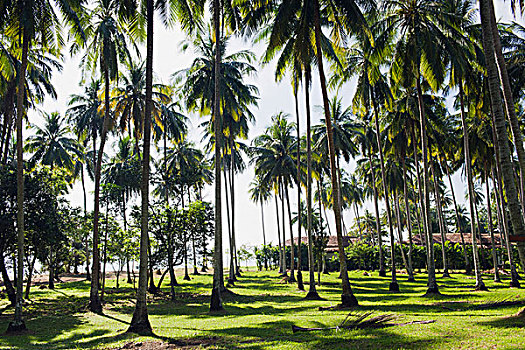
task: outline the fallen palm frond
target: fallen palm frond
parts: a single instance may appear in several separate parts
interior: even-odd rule
[[[350,312],[340,325],[331,327],[322,327],[306,328],[293,325],[292,328],[293,333],[310,331],[335,330],[345,329],[350,330],[354,329],[377,328],[382,328],[394,326],[401,326],[415,324],[427,324],[435,322],[435,320],[418,321],[414,321],[406,323],[386,323],[396,318],[395,314],[384,314],[368,318],[373,314],[372,312],[360,313],[355,314]]]
[[[471,307],[474,309],[481,309],[498,307],[507,306],[512,306],[525,304],[523,300],[516,300],[509,297],[504,299],[496,300],[490,300],[486,302],[480,304],[476,304]]]

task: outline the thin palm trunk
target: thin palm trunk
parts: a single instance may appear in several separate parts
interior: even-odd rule
[[[34,254],[31,260],[28,265],[28,274],[25,292],[25,299],[29,299],[31,285],[32,281],[32,277],[36,260],[36,254]]]
[[[233,135],[230,135],[231,164],[230,165],[230,185],[231,207],[231,232],[233,249],[234,265],[234,270],[235,276],[240,277],[240,269],[238,261],[236,245],[235,226],[235,148],[235,143]],[[232,130],[231,126],[229,130]]]
[[[105,226],[104,239],[103,260],[103,264],[102,281],[102,285],[100,297],[101,302],[104,302],[105,287],[106,281],[106,275],[107,253],[107,248],[108,232],[109,224],[108,226],[109,217],[108,219],[109,213],[108,207],[109,201],[110,200],[106,200],[106,205]]]
[[[471,234],[473,253],[474,268],[476,279],[476,289],[479,290],[488,290],[487,289],[482,279],[479,261],[476,239],[475,215],[474,198],[474,191],[471,167],[471,161],[469,147],[469,133],[464,112],[459,114],[461,114],[462,126],[464,134],[464,154],[467,177],[469,198],[471,229]],[[461,100],[464,94],[460,93],[460,98]],[[460,84],[460,91],[462,91],[462,87]]]
[[[376,104],[374,98],[376,96],[372,96],[372,103],[375,119],[375,123],[376,139],[380,161],[381,176],[382,178],[383,194],[385,199],[385,203],[388,223],[389,227],[389,231],[391,250],[391,281],[389,287],[389,291],[395,292],[399,291],[399,285],[397,281],[396,273],[395,254],[395,242],[393,230],[393,225],[392,221],[389,194],[387,186],[387,182],[382,147],[380,130],[379,123],[379,115]]]
[[[266,250],[266,235],[265,231],[264,214],[264,206],[262,200],[261,202],[261,219],[262,227],[263,239],[264,265],[265,270],[268,270],[268,264]]]
[[[24,175],[23,152],[23,119],[25,115],[24,105],[25,85],[25,79],[28,60],[28,56],[30,41],[30,35],[27,29],[23,29],[21,65],[18,74],[17,109],[16,122],[16,148],[17,170],[17,257],[17,274],[19,278],[16,281],[16,301],[15,306],[14,319],[9,325],[8,332],[15,332],[27,329],[22,316],[23,287],[24,238],[25,237],[24,230]]]
[[[490,0],[480,0],[480,10],[482,34],[488,77],[489,89],[491,100],[493,122],[499,147],[499,152],[501,172],[504,181],[504,185],[510,217],[514,234],[518,236],[525,236],[525,228],[523,220],[523,209],[519,201],[516,187],[513,176],[513,168],[511,160],[511,155],[508,139],[504,112],[502,107],[503,103],[500,91],[500,83],[498,77],[498,67],[496,62],[494,49],[495,45],[492,30],[492,5]],[[521,258],[523,255],[523,242],[519,242],[517,247]]]
[[[214,250],[213,263],[214,267],[213,284],[210,306],[210,312],[223,310],[222,302],[220,293],[223,288],[222,272],[223,268],[222,237],[221,183],[220,178],[222,131],[222,120],[220,110],[220,62],[221,58],[220,53],[220,19],[221,5],[219,0],[213,0],[213,23],[215,39],[214,86],[214,101],[213,112],[214,120],[215,150],[215,229]]]
[[[418,99],[421,139],[421,144],[423,164],[423,200],[422,204],[423,210],[422,214],[424,221],[425,230],[427,242],[427,268],[428,270],[427,295],[438,294],[439,292],[435,274],[435,266],[433,240],[430,217],[430,196],[428,166],[428,153],[427,144],[426,123],[426,119],[424,107],[423,98],[420,82],[420,77],[418,76],[416,80],[416,87]]]
[[[434,186],[434,192],[436,208],[441,239],[442,256],[443,272],[443,277],[450,277],[448,269],[448,264],[447,260],[445,242],[446,242],[445,229],[442,212],[441,199],[438,186],[438,182],[432,158],[430,160],[430,168]]]
[[[91,279],[90,273],[89,270],[89,246],[88,242],[89,238],[89,234],[87,233],[86,232],[85,243],[84,241],[85,246],[86,266],[86,280],[90,281]],[[84,218],[87,218],[87,196],[86,192],[85,183],[84,164],[82,167],[81,174],[81,180],[83,192],[84,210]]]
[[[446,169],[448,181],[452,196],[454,208],[455,218],[456,223],[458,231],[460,234],[461,241],[463,254],[464,256],[466,271],[467,274],[471,274],[470,261],[468,258],[464,236],[463,229],[462,231],[457,203],[456,199],[455,192],[452,182],[448,166],[448,164],[445,164],[444,167]]]
[[[301,141],[300,132],[300,120],[299,109],[297,85],[297,80],[294,87],[294,97],[296,117],[297,145],[296,165],[297,171],[297,194],[298,218],[297,222],[298,232],[298,252],[297,275],[297,284],[300,291],[304,290],[304,286],[302,274],[302,255],[301,251],[302,243],[302,221],[301,198],[301,154],[300,139]]]
[[[227,215],[227,220],[228,234],[229,242],[230,258],[228,284],[233,285],[236,280],[234,262],[234,250],[235,250],[233,242],[232,231],[231,219],[230,212],[230,199],[228,195],[229,189],[228,191],[229,183],[228,179],[227,177],[228,172],[225,166],[223,169],[225,188],[226,209]]]
[[[379,277],[386,277],[386,273],[385,268],[383,251],[382,232],[381,224],[380,219],[378,200],[378,192],[376,184],[374,168],[372,162],[372,154],[369,146],[368,152],[369,168],[371,175],[372,179],[371,179],[373,190],[375,217],[376,224],[377,238],[379,249]]]
[[[276,193],[274,197],[275,201],[276,212],[277,228],[278,241],[279,251],[279,272],[282,276],[285,272],[284,266],[283,249],[281,241],[281,231],[280,218],[279,211],[278,198],[278,194]]]
[[[490,196],[488,167],[485,163],[485,173],[484,171],[485,179],[486,190],[487,204],[488,226],[491,239],[492,257],[494,269],[494,282],[500,282],[500,278],[499,274],[497,257],[495,240],[493,227],[491,203]]]
[[[407,183],[408,181],[407,174],[407,170],[405,158],[404,157],[401,159],[403,171],[403,193],[407,224],[406,222],[407,228],[409,241],[408,264],[410,271],[412,271],[412,276],[409,276],[408,281],[412,282],[416,281],[413,275],[413,266],[412,261],[413,247],[412,224],[411,216],[411,212],[409,204],[408,193],[408,187]]]
[[[307,66],[305,69],[305,82],[304,86],[305,96],[306,120],[306,136],[307,158],[307,179],[306,194],[307,216],[308,256],[309,278],[309,289],[305,299],[310,300],[318,300],[320,297],[316,290],[315,279],[315,266],[313,250],[312,221],[312,217],[313,213],[312,208],[312,161],[311,138],[311,122],[310,99],[310,95],[311,71]]]
[[[140,247],[139,283],[137,291],[137,297],[135,310],[128,331],[140,334],[152,334],[152,328],[149,321],[147,309],[147,302],[146,295],[147,291],[148,267],[148,249],[149,245],[148,226],[149,200],[150,154],[151,132],[152,98],[153,51],[153,32],[154,10],[153,0],[146,0],[147,37],[146,52],[146,87],[145,96],[146,100],[144,117],[142,170],[141,185],[141,224]]]
[[[402,220],[400,207],[399,200],[399,195],[396,188],[394,191],[394,201],[396,213],[396,219],[398,226],[398,237],[400,248],[402,259],[406,270],[408,274],[408,280],[413,282],[414,278],[412,269],[407,260],[406,254],[403,248],[402,233]]]
[[[284,185],[281,177],[278,178],[278,182],[281,204],[281,223],[282,233],[283,255],[283,266],[284,270],[283,275],[285,276],[289,275],[287,273],[288,266],[287,268],[286,251],[286,237],[285,214],[285,202]]]
[[[289,198],[289,193],[287,184],[283,184],[284,189],[285,187],[285,192],[289,223],[290,235],[291,243],[290,248],[291,246],[291,269],[290,273],[289,282],[296,282],[295,277],[295,251],[294,253],[295,247],[294,241],[293,228],[291,210]]]
[[[342,282],[342,289],[341,300],[342,306],[346,307],[357,306],[358,302],[352,291],[348,276],[347,268],[346,255],[344,249],[342,230],[342,223],[339,189],[337,178],[338,171],[336,166],[335,155],[335,149],[332,125],[329,106],[329,102],[323,63],[323,59],[321,43],[321,31],[319,1],[314,0],[314,14],[315,40],[317,60],[321,89],[323,97],[323,102],[329,153],[331,174],[333,207],[334,213],[338,246],[339,254],[340,271]]]

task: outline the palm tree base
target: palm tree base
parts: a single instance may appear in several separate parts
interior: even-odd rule
[[[97,297],[95,298],[91,298],[89,303],[88,308],[91,312],[98,314],[102,314],[103,312],[102,304],[100,299],[97,293]]]
[[[231,287],[235,285],[235,280],[231,278],[230,277],[227,281],[227,287]]]
[[[319,294],[315,291],[311,291],[307,293],[307,295],[302,299],[305,300],[326,300],[319,296]]]
[[[341,297],[341,306],[344,307],[354,307],[359,305],[357,300],[354,294],[342,294]]]
[[[484,283],[482,282],[476,284],[475,289],[477,291],[488,291],[488,289]]]
[[[410,282],[416,282],[415,278],[412,276],[408,278],[407,281]]]
[[[213,288],[212,291],[210,306],[210,311],[211,313],[224,312],[224,308],[223,308],[219,290],[217,288]]]
[[[148,288],[148,292],[152,294],[157,294],[158,292],[158,288],[154,285],[150,285]]]
[[[137,311],[134,312],[133,318],[129,327],[126,332],[129,333],[133,333],[141,335],[153,335],[152,327],[151,326],[146,312],[144,315],[141,311],[141,313],[137,313]]]
[[[297,274],[297,280],[298,290],[303,291],[305,291],[304,286],[302,275],[303,274],[299,271]]]
[[[512,278],[511,279],[511,280],[509,284],[509,287],[518,288],[520,288],[520,283],[518,279],[514,277]]]
[[[392,292],[399,292],[399,285],[397,281],[392,281],[389,285],[389,291]]]
[[[18,334],[27,331],[27,328],[24,321],[22,320],[17,320],[19,321],[14,321],[10,322],[6,331],[5,334]]]
[[[289,282],[296,282],[296,281],[295,277],[293,273],[291,273],[289,278],[288,281]]]
[[[449,278],[451,277],[448,271],[444,271],[442,277],[445,278]]]
[[[379,276],[382,277],[386,277],[386,271],[384,270],[380,270],[379,272]]]
[[[432,288],[428,288],[426,292],[423,296],[424,297],[432,297],[441,295],[441,293],[439,291],[437,286],[436,286]]]

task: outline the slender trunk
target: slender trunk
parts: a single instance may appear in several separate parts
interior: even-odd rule
[[[375,217],[376,224],[377,238],[379,249],[379,277],[386,277],[386,273],[385,268],[383,251],[382,232],[381,224],[380,219],[378,200],[378,192],[376,184],[374,168],[372,162],[372,154],[369,146],[368,152],[369,168],[371,175],[372,179],[371,179],[373,190]]]
[[[108,202],[110,201],[106,201],[106,216],[104,240],[103,261],[102,283],[102,285],[100,297],[101,302],[104,302],[104,298],[106,279],[106,274],[107,254],[107,250],[108,230],[108,226],[109,228],[108,221]]]
[[[286,201],[288,214],[291,244],[290,246],[291,248],[291,270],[289,280],[289,282],[295,282],[295,251],[294,253],[295,248],[293,230],[292,218],[289,198],[288,187],[287,185],[283,184],[283,186],[285,190]]]
[[[197,266],[197,259],[195,242],[195,238],[193,236],[192,238],[192,244],[193,262],[193,274],[195,275],[199,275],[198,269]]]
[[[24,239],[24,232],[25,228],[24,223],[24,174],[23,151],[23,119],[25,115],[24,105],[25,85],[25,79],[28,60],[28,56],[30,41],[30,35],[28,30],[20,28],[23,30],[21,63],[18,75],[17,105],[16,126],[16,148],[17,170],[17,256],[18,254],[17,274],[19,278],[16,281],[16,300],[14,316],[14,320],[9,325],[8,332],[14,332],[26,329],[25,323],[22,316],[23,286]]]
[[[495,57],[495,40],[492,31],[492,5],[490,0],[480,0],[480,10],[483,45],[486,61],[494,127],[496,132],[499,148],[499,152],[501,172],[504,182],[504,188],[507,198],[507,203],[514,234],[518,236],[525,236],[525,228],[523,220],[523,209],[518,199],[518,194],[513,176],[513,169],[511,159],[511,155],[508,139],[504,112],[502,107],[503,103],[500,91],[500,83],[498,77],[498,68]],[[518,242],[518,248],[521,258],[524,254],[525,242]],[[502,65],[501,70],[505,66]],[[508,109],[512,109],[511,105]],[[519,137],[515,142],[520,139]]]
[[[334,212],[340,264],[340,270],[342,281],[342,290],[341,301],[343,306],[348,307],[358,305],[358,301],[353,294],[348,276],[346,257],[344,250],[341,222],[341,208],[339,200],[340,198],[339,194],[340,190],[337,179],[337,171],[335,159],[335,150],[332,125],[329,109],[329,102],[323,65],[323,59],[321,43],[321,31],[319,1],[314,0],[314,16],[315,38],[316,49],[318,69],[323,100],[329,153],[331,174],[333,207]]]
[[[287,268],[286,251],[286,236],[285,215],[285,201],[284,186],[282,178],[279,177],[278,181],[279,185],[279,189],[281,204],[281,222],[282,232],[283,254],[283,266],[284,270],[283,275],[287,276],[287,272],[288,266]]]
[[[49,249],[49,267],[48,284],[48,288],[52,290],[56,289],[55,288],[54,280],[55,278],[55,274],[53,254],[53,248],[52,245]]]
[[[423,98],[420,82],[420,77],[418,76],[416,80],[416,84],[420,122],[421,144],[423,163],[423,204],[422,202],[423,211],[422,215],[424,220],[424,224],[427,238],[427,264],[428,270],[427,295],[440,293],[438,287],[435,274],[434,245],[433,247],[433,235],[431,227],[430,214],[430,207],[428,163],[427,135],[426,132],[426,119],[424,107]]]
[[[226,208],[227,216],[228,238],[229,238],[230,260],[230,264],[228,282],[231,286],[237,280],[234,271],[234,248],[232,235],[232,231],[230,211],[230,199],[228,195],[229,190],[228,189],[229,182],[227,177],[228,172],[225,166],[223,169],[224,180],[225,186],[224,185],[225,191]]]
[[[89,234],[86,233],[85,242],[84,241],[85,246],[86,268],[86,280],[90,282],[91,278],[89,270]],[[87,218],[87,197],[85,185],[85,180],[84,167],[85,165],[82,166],[81,174],[81,178],[83,191],[84,209],[84,218]]]
[[[31,285],[32,281],[32,277],[36,260],[36,254],[34,254],[29,264],[28,269],[28,275],[26,284],[25,295],[25,299],[29,299]]]
[[[283,253],[281,241],[281,234],[280,223],[279,212],[278,199],[278,195],[277,193],[274,195],[276,212],[277,226],[278,243],[279,251],[279,273],[282,275],[284,272]]]
[[[485,290],[487,289],[482,279],[482,277],[479,263],[479,259],[476,241],[475,213],[474,202],[474,191],[471,167],[471,161],[469,147],[469,132],[464,113],[461,113],[462,126],[464,134],[464,154],[467,177],[469,198],[471,230],[471,234],[473,253],[474,268],[476,279],[476,290]],[[460,99],[463,99],[462,88],[460,84]]]
[[[445,243],[446,239],[445,232],[445,226],[443,220],[442,212],[441,199],[438,186],[438,182],[434,166],[434,163],[431,156],[430,161],[430,166],[431,174],[433,178],[434,187],[434,191],[436,206],[436,211],[440,230],[441,242],[442,253],[443,273],[443,277],[450,277],[447,260]]]
[[[388,223],[389,227],[389,231],[391,250],[391,282],[389,286],[389,291],[398,292],[399,290],[399,285],[397,281],[396,273],[395,254],[395,241],[394,237],[390,203],[389,194],[387,186],[387,181],[385,168],[382,147],[380,132],[379,121],[379,115],[376,104],[374,98],[376,97],[372,95],[372,103],[375,119],[375,123],[376,139],[380,161],[381,176],[382,178],[383,193],[385,200],[386,209]]]
[[[312,233],[312,217],[313,213],[312,208],[312,161],[311,138],[311,121],[310,98],[311,71],[309,67],[305,67],[305,83],[304,87],[305,95],[306,121],[306,136],[307,158],[307,179],[306,194],[307,216],[307,226],[308,248],[309,283],[309,289],[305,299],[314,300],[319,299],[320,297],[316,290],[314,270],[315,270],[315,266],[313,250],[313,245],[314,245]]]
[[[233,135],[230,135],[231,164],[230,167],[230,179],[231,183],[230,185],[231,207],[231,230],[233,250],[234,262],[234,268],[235,276],[239,277],[241,276],[240,271],[237,254],[236,244],[235,227],[235,148],[235,141]],[[230,125],[230,131],[232,128]]]
[[[394,199],[395,203],[397,220],[398,228],[398,237],[400,246],[401,254],[405,268],[406,268],[408,274],[408,278],[409,282],[414,280],[413,272],[410,265],[409,264],[405,252],[403,248],[402,235],[402,222],[399,200],[399,196],[397,190],[394,190]]]
[[[412,258],[413,250],[412,224],[411,216],[411,212],[409,204],[408,193],[408,186],[407,169],[406,164],[405,157],[402,157],[401,162],[402,160],[403,176],[403,193],[405,208],[407,223],[407,228],[409,241],[408,264],[409,268],[412,273],[412,276],[409,276],[408,281],[410,282],[414,282]]]
[[[213,22],[216,46],[215,53],[214,80],[214,99],[213,114],[214,120],[215,150],[215,238],[213,263],[214,267],[213,287],[210,305],[210,311],[218,311],[223,310],[220,292],[223,287],[222,272],[223,267],[222,244],[222,231],[221,188],[220,175],[222,132],[222,120],[220,110],[220,62],[221,58],[220,53],[220,42],[221,38],[220,31],[220,19],[221,5],[219,0],[213,0]]]
[[[5,263],[5,259],[3,253],[0,253],[0,271],[3,283],[9,300],[12,306],[16,306],[16,291],[9,277],[6,267]]]
[[[463,253],[465,262],[466,271],[467,275],[471,273],[470,262],[468,258],[464,236],[463,229],[462,231],[460,220],[458,208],[454,189],[449,171],[448,164],[445,164],[445,168],[447,172],[447,177],[448,179],[453,201],[455,217],[457,228],[460,235]],[[463,106],[460,107],[463,108]]]
[[[10,124],[9,126],[8,124],[7,135],[5,139],[5,143],[4,147],[3,154],[2,164],[6,164],[8,159],[11,136],[13,129],[13,125]],[[15,120],[15,124],[14,128],[16,128],[16,117]]]
[[[144,117],[142,171],[141,186],[141,225],[140,246],[139,285],[137,291],[137,296],[136,307],[128,331],[140,334],[152,334],[152,329],[148,317],[146,292],[147,294],[148,256],[149,239],[148,232],[149,196],[150,158],[151,126],[152,104],[152,84],[153,62],[153,35],[154,7],[153,0],[146,0],[146,7],[147,34],[146,77],[146,100]]]
[[[301,235],[302,231],[302,221],[301,198],[301,151],[300,142],[301,138],[300,133],[300,120],[299,109],[297,85],[299,83],[295,80],[294,89],[294,97],[296,117],[297,144],[296,151],[296,166],[297,174],[296,172],[297,180],[296,178],[297,186],[297,194],[298,218],[297,222],[298,232],[298,249],[297,280],[298,290],[304,290],[304,286],[302,274],[302,239]]]
[[[173,246],[171,242],[168,242],[167,246],[168,254],[168,266],[170,277],[170,297],[173,302],[175,299],[175,291],[174,286],[178,285],[176,278],[176,277],[173,264]]]
[[[490,235],[491,240],[492,252],[492,257],[494,269],[494,282],[500,282],[500,278],[498,269],[498,265],[496,249],[493,226],[492,217],[492,211],[490,197],[489,180],[488,167],[485,163],[485,179],[487,203],[488,227]]]
[[[262,226],[263,240],[263,244],[264,262],[264,266],[265,270],[268,270],[268,264],[266,250],[266,236],[265,232],[264,215],[264,206],[262,200],[261,202],[261,218]]]
[[[493,44],[494,44],[493,48],[498,69],[503,93],[503,100],[507,114],[513,139],[513,143],[515,147],[518,158],[519,170],[520,196],[522,209],[525,209],[525,150],[523,144],[523,136],[520,127],[520,123],[516,114],[515,105],[504,56],[503,55],[498,26],[495,15],[493,0],[489,0],[490,18],[490,28],[486,28],[492,32]]]

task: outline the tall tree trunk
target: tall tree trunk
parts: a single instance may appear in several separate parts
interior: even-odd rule
[[[412,226],[411,213],[408,196],[408,185],[407,170],[405,158],[404,157],[401,159],[403,171],[403,195],[404,199],[405,209],[407,220],[407,228],[409,241],[408,264],[410,271],[412,271],[412,276],[409,275],[408,282],[414,282],[415,280],[413,273],[412,255],[413,253],[413,245]]]
[[[287,185],[283,183],[283,185],[285,192],[287,207],[288,214],[291,244],[290,246],[291,248],[291,270],[289,280],[289,282],[296,282],[295,277],[295,251],[294,253],[295,248],[293,230],[292,218],[289,198],[288,187]]]
[[[443,273],[443,277],[450,277],[448,269],[448,264],[447,260],[445,243],[446,241],[445,231],[446,229],[443,220],[441,201],[441,199],[438,186],[438,182],[435,169],[434,167],[434,163],[431,156],[430,161],[430,168],[433,179],[435,200],[436,204],[436,212],[440,229],[441,243],[442,253]]]
[[[16,148],[17,170],[17,253],[18,257],[17,262],[17,273],[19,278],[16,281],[16,302],[15,306],[14,319],[8,326],[8,332],[14,332],[26,329],[25,323],[22,316],[23,284],[24,241],[24,232],[25,228],[24,223],[24,174],[23,151],[23,132],[22,134],[23,119],[25,115],[24,105],[25,87],[25,78],[28,60],[28,55],[31,37],[28,30],[21,28],[23,30],[21,63],[18,74],[17,106],[16,125]]]
[[[236,280],[237,280],[234,271],[235,271],[234,262],[234,250],[235,250],[233,242],[232,233],[232,229],[230,211],[230,199],[228,195],[229,192],[228,187],[229,187],[228,174],[226,167],[223,167],[224,182],[226,207],[227,219],[228,234],[230,255],[230,264],[229,271],[228,284],[233,285]]]
[[[511,155],[508,139],[504,112],[502,108],[503,104],[500,91],[500,86],[498,76],[498,67],[496,63],[494,48],[495,44],[492,31],[492,5],[490,0],[480,0],[480,13],[484,52],[486,61],[494,127],[496,132],[496,136],[498,141],[501,172],[504,182],[504,188],[507,198],[507,203],[514,234],[518,236],[525,236],[525,228],[523,220],[523,209],[518,199],[518,194],[513,176],[513,169],[511,159]],[[524,254],[524,242],[518,242],[518,248],[521,258]]]
[[[494,269],[494,282],[500,282],[500,278],[499,274],[497,257],[495,240],[494,235],[492,216],[492,211],[490,197],[489,180],[489,176],[488,172],[489,170],[487,164],[485,164],[485,180],[486,190],[487,204],[488,226],[489,231],[491,239],[492,253],[492,257]]]
[[[262,227],[263,239],[263,243],[264,249],[263,247],[264,259],[264,266],[265,270],[268,270],[268,264],[266,250],[266,237],[264,219],[264,206],[262,200],[261,203],[261,217]]]
[[[86,280],[90,282],[91,278],[89,270],[89,234],[86,233],[85,242],[84,241],[85,246],[86,266]],[[85,184],[84,164],[82,167],[81,174],[81,178],[83,191],[84,211],[84,218],[87,218],[87,198]]]
[[[100,297],[101,302],[104,302],[104,298],[106,279],[106,273],[107,255],[107,251],[108,229],[109,227],[108,222],[108,218],[109,220],[108,213],[109,213],[108,206],[109,200],[107,200],[106,203],[106,217],[105,228],[104,239],[103,260],[103,264],[102,281],[102,285]]]
[[[222,120],[220,110],[220,63],[221,59],[220,52],[220,19],[221,5],[219,0],[213,0],[213,22],[216,46],[215,53],[214,80],[214,105],[213,110],[215,142],[215,237],[213,263],[214,269],[213,282],[213,286],[210,305],[210,311],[219,311],[223,309],[221,297],[220,293],[223,286],[222,275],[223,264],[222,255],[222,233],[221,184],[220,177],[222,130]]]
[[[282,230],[283,260],[283,264],[284,270],[283,275],[285,276],[289,275],[287,273],[288,266],[287,268],[286,243],[286,236],[285,213],[285,201],[284,186],[283,181],[281,177],[278,178],[278,182],[281,204],[281,224]]]
[[[294,97],[296,117],[297,145],[296,150],[297,153],[296,157],[297,194],[298,218],[297,222],[298,232],[298,258],[297,277],[297,281],[298,289],[302,291],[304,290],[304,286],[302,274],[302,239],[301,235],[302,231],[302,222],[301,199],[301,154],[300,139],[301,141],[300,132],[300,117],[299,113],[298,92],[298,79],[295,79],[294,84]]]
[[[525,150],[523,144],[523,137],[519,121],[516,114],[515,105],[504,56],[503,55],[498,26],[495,15],[493,0],[489,0],[490,18],[490,29],[492,33],[493,43],[494,44],[493,48],[498,69],[503,93],[503,99],[513,138],[513,142],[515,147],[518,158],[519,170],[520,196],[522,209],[525,209]],[[523,244],[522,243],[520,249],[524,249]]]
[[[9,300],[12,306],[16,306],[16,291],[10,279],[6,268],[4,254],[3,256],[3,252],[0,252],[0,271],[3,283]]]
[[[278,242],[279,250],[279,273],[283,276],[284,276],[286,271],[284,261],[283,246],[281,242],[281,230],[280,219],[279,210],[278,199],[278,195],[277,192],[274,196],[275,202],[276,211],[277,227]]]
[[[321,89],[323,97],[323,102],[327,134],[331,173],[333,206],[334,212],[340,264],[340,270],[342,281],[342,291],[341,300],[342,306],[346,307],[357,306],[358,302],[352,291],[348,276],[347,267],[346,256],[344,249],[342,230],[341,208],[339,200],[340,198],[339,194],[340,190],[338,185],[337,176],[338,171],[336,167],[335,156],[335,147],[333,137],[333,131],[329,107],[329,102],[323,64],[323,57],[321,43],[321,31],[319,1],[314,0],[314,14],[315,40],[317,60]]]
[[[452,182],[448,166],[448,164],[445,164],[444,167],[446,169],[448,181],[452,196],[454,208],[455,218],[456,223],[458,231],[460,234],[461,241],[464,258],[465,261],[466,273],[469,274],[471,273],[470,261],[467,254],[463,230],[462,231],[460,220],[458,208],[455,193]]]
[[[235,228],[235,141],[232,133],[230,140],[231,159],[230,172],[230,179],[231,183],[230,187],[231,205],[231,220],[232,228],[231,226],[232,243],[234,248],[233,252],[234,258],[234,266],[235,276],[239,277],[241,276],[240,271],[238,260],[236,243]],[[232,130],[232,126],[230,124],[230,131]]]
[[[424,198],[422,203],[423,211],[422,215],[425,228],[427,243],[427,269],[428,267],[427,295],[438,294],[439,290],[436,279],[435,272],[434,247],[433,244],[433,235],[431,227],[430,212],[430,196],[428,166],[428,153],[427,144],[426,123],[426,119],[423,100],[423,96],[420,83],[420,77],[418,76],[416,80],[416,87],[418,99],[421,139],[421,144],[423,163],[423,194]]]
[[[398,292],[399,290],[399,285],[397,281],[396,273],[395,254],[395,241],[393,232],[393,228],[389,195],[387,184],[386,174],[383,155],[379,122],[379,115],[376,104],[374,99],[375,97],[373,93],[373,95],[371,100],[375,118],[375,123],[376,139],[380,161],[381,176],[382,178],[383,193],[385,200],[386,210],[389,228],[389,233],[391,249],[391,282],[389,286],[389,291]]]
[[[315,266],[313,248],[314,243],[312,233],[312,217],[313,213],[312,208],[312,161],[311,138],[311,121],[310,98],[311,72],[310,67],[305,67],[305,82],[304,86],[305,96],[306,120],[306,136],[307,158],[307,179],[306,194],[307,216],[307,226],[308,248],[309,283],[309,289],[305,299],[310,300],[319,300],[320,297],[316,289],[315,280]]]
[[[152,100],[153,49],[153,37],[154,5],[153,0],[146,0],[146,7],[147,35],[146,51],[147,49],[146,62],[146,87],[145,96],[146,100],[144,117],[142,170],[141,187],[141,225],[140,246],[139,285],[137,291],[137,296],[136,307],[128,331],[140,334],[152,334],[152,328],[149,321],[147,309],[147,300],[146,296],[147,290],[148,270],[148,256],[149,238],[148,231],[149,197],[150,155],[151,130]]]
[[[368,151],[369,169],[371,173],[372,179],[373,194],[374,200],[375,218],[376,224],[377,238],[379,249],[379,277],[386,277],[386,273],[385,268],[383,251],[382,230],[381,226],[379,209],[378,200],[378,192],[376,184],[374,168],[372,162],[372,154],[369,146]]]
[[[464,153],[468,187],[471,225],[471,234],[473,253],[474,268],[476,279],[476,290],[487,290],[482,278],[476,241],[475,213],[474,202],[474,191],[471,167],[471,161],[469,147],[469,133],[466,121],[465,114],[461,113],[462,126],[464,134]],[[460,85],[460,99],[463,100],[462,85]]]
[[[408,278],[409,282],[414,280],[413,271],[409,263],[404,250],[403,248],[402,235],[402,221],[399,200],[399,196],[397,190],[394,190],[394,200],[396,209],[396,213],[398,228],[398,237],[400,245],[400,249],[403,262],[408,274]]]
[[[36,253],[35,253],[32,258],[29,264],[28,269],[28,275],[26,284],[25,295],[25,299],[29,299],[31,285],[32,281],[32,277],[36,260]]]

